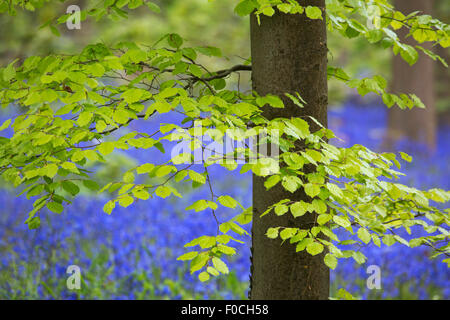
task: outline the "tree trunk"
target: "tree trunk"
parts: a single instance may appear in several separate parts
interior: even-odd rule
[[[418,62],[412,66],[408,64],[398,55],[393,58],[393,68],[392,91],[395,93],[415,93],[423,102],[426,106],[426,109],[415,108],[411,110],[402,110],[397,107],[390,108],[388,115],[388,134],[386,144],[388,148],[392,148],[396,141],[405,137],[415,141],[424,143],[433,151],[436,146],[436,116],[434,84],[434,64],[433,60],[419,51],[420,55]],[[421,11],[427,14],[431,14],[434,0],[395,0],[395,8],[406,15],[414,11]],[[405,38],[407,30],[403,28],[398,32],[400,39],[406,43],[414,46],[418,43],[411,37]],[[421,45],[428,50],[432,50],[431,43],[425,43]]]
[[[277,12],[273,17],[261,16],[260,26],[253,14],[251,20],[252,86],[259,95],[274,94],[280,96],[286,105],[284,109],[264,109],[265,116],[269,119],[280,117],[290,118],[308,115],[314,117],[325,126],[327,125],[327,59],[326,26],[324,20],[310,20],[303,14],[290,15]],[[293,300],[302,299],[329,299],[329,270],[323,262],[325,252],[313,257],[304,251],[296,254],[295,247],[287,242],[282,245],[280,241],[267,238],[265,234],[268,228],[280,226],[289,227],[311,228],[314,224],[316,215],[311,213],[295,219],[289,212],[280,217],[271,212],[260,219],[261,214],[271,205],[283,199],[311,201],[301,189],[293,194],[284,190],[279,184],[268,191],[264,187],[264,178],[253,175],[253,216],[252,239],[252,260],[249,299]],[[285,97],[284,93],[293,93],[298,92],[307,103],[304,108],[300,108]],[[318,6],[325,10],[325,0],[307,0],[300,4]],[[310,122],[311,130],[317,130],[318,126]]]
[[[450,91],[448,87],[450,83],[450,69],[439,63],[435,63],[435,90],[434,88],[436,99],[436,111],[439,116],[437,122],[438,126],[441,124],[445,125],[450,124]],[[450,2],[447,0],[435,0],[434,16],[442,21],[450,21]],[[450,62],[450,53],[448,49],[439,45],[435,47],[435,53],[442,57],[445,61]]]

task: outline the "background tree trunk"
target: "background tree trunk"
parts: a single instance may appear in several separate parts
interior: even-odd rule
[[[438,115],[438,125],[442,124],[445,125],[450,124],[450,90],[448,89],[450,82],[450,69],[439,63],[435,63],[435,84],[436,106],[436,111]],[[450,2],[447,0],[436,0],[435,3],[434,14],[433,16],[443,21],[450,21]],[[448,64],[450,61],[450,50],[441,46],[435,46],[435,52],[444,59]]]
[[[393,67],[392,90],[395,93],[415,93],[423,102],[426,106],[426,109],[415,108],[411,110],[402,110],[397,107],[391,108],[388,113],[388,131],[386,145],[388,148],[392,148],[396,141],[402,138],[406,137],[412,140],[424,143],[433,151],[436,146],[436,113],[434,83],[434,61],[419,50],[420,56],[418,62],[412,66],[408,64],[398,55],[393,58]],[[395,8],[406,15],[414,11],[421,11],[426,14],[432,14],[434,0],[395,0]],[[400,39],[406,43],[414,46],[418,43],[411,37],[405,38],[407,30],[403,28],[398,31]],[[433,47],[428,42],[421,45],[430,51]]]
[[[324,20],[310,20],[303,14],[290,15],[278,12],[272,17],[261,16],[261,26],[252,14],[251,21],[252,86],[259,95],[276,94],[282,98],[286,107],[282,109],[265,109],[265,116],[270,119],[281,117],[312,116],[327,126],[327,57],[326,28]],[[295,253],[295,247],[287,242],[282,245],[280,241],[268,239],[265,235],[268,228],[278,226],[309,228],[314,225],[316,214],[308,214],[296,219],[289,213],[279,217],[273,213],[260,217],[267,207],[283,199],[302,200],[310,201],[301,189],[293,194],[286,191],[279,184],[267,192],[264,186],[264,178],[253,176],[253,199],[252,260],[249,299],[283,299],[287,300],[302,299],[329,299],[329,270],[323,262],[325,252],[314,257],[305,252]],[[299,92],[308,105],[300,109],[284,96],[285,92],[292,93]],[[325,10],[325,0],[307,0],[300,4],[318,6]],[[310,123],[312,131],[318,129],[316,125]]]

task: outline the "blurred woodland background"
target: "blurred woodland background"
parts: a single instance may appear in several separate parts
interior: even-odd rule
[[[23,217],[30,205],[26,199],[11,197],[8,186],[2,183],[0,217],[0,299],[25,298],[124,298],[149,299],[172,298],[245,298],[248,284],[249,263],[248,240],[241,250],[244,254],[236,257],[232,267],[235,272],[204,285],[186,272],[187,267],[175,260],[185,242],[206,227],[204,220],[184,219],[184,205],[188,200],[165,202],[156,199],[114,212],[113,216],[106,216],[100,208],[105,201],[85,192],[86,202],[76,204],[60,216],[48,212],[47,221],[41,229],[29,231],[23,223]],[[401,110],[397,108],[388,109],[374,96],[368,95],[362,98],[336,81],[329,82],[329,108],[330,126],[347,145],[359,143],[379,151],[401,150],[412,154],[415,161],[405,167],[408,175],[404,180],[422,187],[438,187],[450,190],[450,76],[449,69],[423,55],[413,67],[383,48],[381,44],[371,44],[363,39],[348,40],[336,34],[329,34],[328,45],[333,54],[328,57],[330,65],[344,68],[353,78],[381,74],[387,78],[394,92],[415,92],[426,105],[427,109]],[[224,59],[204,62],[217,69],[244,62],[250,58],[249,20],[240,18],[233,11],[236,0],[222,0],[209,3],[205,0],[160,0],[161,13],[157,14],[145,9],[134,11],[129,19],[117,21],[105,19],[97,22],[90,20],[83,21],[80,30],[69,30],[63,25],[58,26],[58,36],[48,28],[38,28],[49,19],[66,12],[67,4],[45,7],[35,12],[18,12],[17,16],[0,15],[0,64],[4,65],[15,59],[36,55],[79,52],[87,44],[101,42],[111,45],[120,41],[131,41],[151,45],[167,32],[179,33],[189,45],[211,45],[222,49]],[[382,290],[370,290],[365,287],[366,265],[360,266],[350,261],[341,264],[332,273],[332,292],[343,286],[358,297],[374,299],[382,298],[421,299],[450,298],[450,273],[444,264],[427,261],[427,249],[406,251],[395,245],[386,249],[364,248],[370,258],[367,265],[376,264],[382,268]],[[406,14],[418,10],[432,15],[448,23],[450,19],[450,0],[394,0],[395,4]],[[231,174],[218,168],[213,174],[219,176],[220,187],[230,192],[246,206],[251,205],[251,176]],[[97,173],[100,179],[117,176],[137,162],[143,155],[114,154],[106,167]],[[83,289],[75,293],[65,288],[65,268],[71,264],[79,264],[83,271]],[[249,75],[235,76],[235,84],[245,91],[251,88]],[[18,111],[11,106],[0,111],[1,121]],[[449,50],[431,48],[449,63]],[[89,6],[90,1],[71,1],[82,8]],[[191,198],[201,198],[200,191],[194,191]],[[140,122],[141,126],[154,125]]]

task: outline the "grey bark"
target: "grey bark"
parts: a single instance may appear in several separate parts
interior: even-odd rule
[[[261,95],[276,94],[282,98],[286,107],[282,109],[265,108],[264,114],[267,118],[286,117],[313,116],[324,125],[327,126],[327,49],[325,20],[310,20],[304,15],[291,15],[278,12],[272,17],[261,16],[261,25],[258,25],[256,18],[252,15],[251,22],[252,85],[254,90]],[[302,299],[329,299],[329,270],[323,262],[325,252],[314,257],[305,252],[295,253],[295,247],[287,242],[281,245],[281,241],[268,239],[265,235],[268,228],[277,226],[309,228],[314,225],[316,214],[307,214],[299,218],[294,218],[289,212],[279,218],[273,212],[260,218],[266,208],[282,199],[301,200],[310,201],[302,189],[293,194],[278,185],[268,191],[264,187],[264,178],[253,176],[253,211],[251,279],[249,299],[297,300]],[[299,108],[284,96],[285,92],[293,94],[297,91],[308,104],[303,108]],[[300,4],[318,6],[325,10],[325,0],[307,0]],[[315,124],[310,123],[312,131],[319,129]]]

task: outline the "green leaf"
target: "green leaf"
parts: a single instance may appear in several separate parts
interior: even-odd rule
[[[191,273],[192,273],[199,270],[205,266],[209,260],[209,256],[206,254],[199,254],[191,261],[190,265],[190,269]]]
[[[197,65],[193,64],[192,64],[189,66],[189,70],[195,77],[200,78],[202,77],[203,73],[202,69]]]
[[[27,193],[27,199],[29,199],[31,197],[36,196],[40,194],[44,191],[44,186],[42,183],[31,188]]]
[[[181,47],[183,43],[183,39],[177,34],[173,33],[168,35],[168,42],[171,47],[177,48],[177,49]]]
[[[38,216],[34,216],[36,217],[33,217],[26,222],[30,230],[36,229],[40,227],[40,217]]]
[[[199,238],[201,239],[199,242],[200,247],[203,249],[211,248],[212,247],[216,245],[216,238],[211,236],[203,236]]]
[[[282,185],[284,188],[292,193],[296,191],[301,185],[302,181],[296,176],[288,176],[283,178]]]
[[[138,199],[145,200],[149,199],[150,198],[150,194],[145,190],[135,190],[134,188],[133,193],[134,197]]]
[[[279,228],[275,228],[271,227],[270,229],[269,227],[266,233],[266,236],[269,238],[274,239],[278,237]]]
[[[175,167],[171,166],[161,165],[163,166],[160,166],[156,169],[155,174],[158,177],[163,177],[169,174],[175,170],[176,171]]]
[[[222,56],[221,50],[220,49],[215,47],[208,46],[206,47],[196,47],[195,49],[199,52],[205,55],[209,56],[213,56],[218,57]]]
[[[113,152],[115,147],[113,142],[102,142],[97,148],[99,152],[103,155],[107,155]]]
[[[152,2],[146,2],[147,7],[152,11],[156,13],[160,13],[161,11],[160,7],[156,4]]]
[[[206,177],[204,175],[200,174],[195,171],[191,170],[189,170],[189,177],[194,181],[201,184],[205,184],[206,182]]]
[[[64,209],[63,205],[61,203],[55,202],[48,202],[46,206],[49,210],[55,213],[60,214]]]
[[[264,183],[264,185],[268,191],[270,189],[278,183],[281,179],[279,175],[272,175],[268,177]]]
[[[85,126],[89,124],[93,116],[92,112],[82,112],[79,116],[77,122],[79,126]]]
[[[334,217],[333,215],[333,221],[337,224],[345,228],[347,228],[351,226],[351,225],[347,218],[346,218],[339,216],[335,215]]]
[[[217,204],[214,202],[202,199],[196,201],[191,205],[186,208],[186,210],[194,210],[197,212],[202,211],[208,208],[215,210],[217,209]]]
[[[134,182],[135,181],[135,177],[132,171],[128,171],[130,172],[126,172],[123,177],[123,181],[130,184]]]
[[[83,185],[87,188],[93,191],[97,191],[101,188],[100,187],[97,182],[90,180],[83,180]]]
[[[207,272],[210,274],[214,276],[219,276],[220,274],[216,269],[210,266],[208,267],[207,268]]]
[[[229,272],[229,270],[227,266],[220,258],[214,257],[213,256],[212,260],[214,267],[220,272],[224,274],[228,274]]]
[[[270,6],[268,6],[264,8],[263,7],[262,12],[263,14],[270,17],[274,15],[275,14],[275,10]]]
[[[366,244],[368,244],[371,240],[371,236],[369,232],[364,228],[360,227],[357,233],[357,234],[360,239]]]
[[[14,67],[15,62],[16,64],[17,59],[16,59],[6,67],[3,71],[3,77],[4,81],[8,82],[16,76],[16,71]]]
[[[396,243],[396,241],[392,234],[387,234],[385,235],[384,235],[382,240],[385,245],[390,246],[391,246]]]
[[[298,202],[297,202],[291,205],[290,208],[291,212],[294,217],[299,217],[304,215],[307,211],[308,205],[306,202],[302,201]]]
[[[166,198],[167,197],[171,194],[171,190],[168,187],[164,186],[160,186],[155,190],[155,194],[160,197],[162,198]]]
[[[328,190],[335,196],[339,198],[341,198],[343,197],[343,193],[341,189],[336,185],[332,183],[327,183],[326,185]]]
[[[217,247],[219,251],[227,255],[232,255],[236,254],[236,250],[234,248],[220,244]]]
[[[256,5],[254,0],[243,0],[236,6],[234,10],[237,14],[241,16],[246,16],[253,12],[252,11],[256,9]]]
[[[278,204],[277,206],[276,204],[274,211],[276,215],[280,216],[285,214],[289,209],[290,208],[286,205],[282,204]]]
[[[310,254],[314,256],[315,255],[319,254],[324,250],[324,246],[321,243],[317,242],[312,242],[306,246],[306,251]]]
[[[128,6],[130,9],[134,9],[140,7],[142,4],[143,6],[143,0],[130,0]]]
[[[320,162],[322,159],[322,155],[321,153],[317,151],[312,149],[308,149],[306,152],[306,156],[307,155],[311,158],[316,162]]]
[[[132,88],[122,93],[121,97],[129,104],[131,104],[140,101],[143,96],[147,93],[145,90],[136,88]],[[128,119],[128,117],[126,113],[124,113],[124,118],[127,118],[126,122]],[[124,120],[121,120],[120,123],[124,123]]]
[[[77,195],[80,191],[79,187],[74,183],[68,180],[64,180],[62,183],[62,185],[63,189],[69,193],[73,196]]]
[[[372,238],[374,244],[379,247],[381,246],[381,242],[380,239],[376,234],[372,234],[371,238]]]
[[[362,252],[358,251],[354,251],[352,255],[352,256],[357,263],[360,264],[361,264],[365,263],[366,259],[365,255]]]
[[[292,5],[291,4],[283,3],[278,5],[277,4],[277,8],[282,12],[285,13],[289,13],[292,8]]]
[[[403,44],[402,45],[400,48],[400,53],[402,58],[410,65],[414,65],[417,61],[419,57],[417,50],[413,49],[415,48],[409,45]]]
[[[8,128],[11,123],[12,120],[11,119],[7,119],[0,127],[0,131],[2,131]]]
[[[53,179],[58,172],[58,168],[59,169],[57,165],[53,163],[51,163],[47,165],[43,168],[45,171],[45,175],[50,178]]]
[[[320,188],[318,185],[310,183],[308,183],[304,185],[305,193],[312,198],[316,196],[320,193]]]
[[[175,156],[171,159],[172,163],[176,165],[183,164],[187,164],[191,163],[192,159],[192,154],[188,153],[182,153]]]
[[[143,174],[151,172],[154,168],[155,167],[154,165],[150,163],[146,163],[136,168],[137,175],[138,174]]]
[[[115,207],[115,202],[111,200],[109,201],[104,205],[103,210],[105,213],[110,214],[112,213],[112,211]]]
[[[235,208],[238,204],[238,202],[233,198],[227,195],[223,195],[225,196],[220,196],[218,199],[219,203],[226,207],[231,208]]]
[[[313,241],[313,239],[311,238],[304,238],[299,242],[297,243],[296,248],[296,252],[299,252],[305,250],[306,246],[312,243]]]
[[[317,223],[320,225],[324,225],[325,224],[330,220],[332,219],[332,216],[329,214],[320,214],[317,219]]]
[[[121,8],[128,4],[131,1],[129,0],[118,0],[116,3],[116,7]]]
[[[408,161],[406,162],[410,162],[412,161],[412,157],[409,155],[403,152],[400,152],[400,154],[403,160]]]
[[[307,8],[306,6],[305,12],[308,18],[313,19],[321,19],[322,21],[322,12],[320,8],[315,6],[308,6]]]
[[[73,173],[79,173],[79,171],[77,167],[74,163],[68,162],[64,162],[61,166],[62,168],[67,170]]]
[[[198,252],[196,251],[191,251],[193,252],[189,252],[182,255],[177,258],[177,260],[186,261],[194,259],[198,254]]]
[[[113,120],[120,124],[125,124],[129,121],[130,115],[127,110],[126,110],[122,108],[117,108],[119,109],[116,109],[113,116]]]
[[[343,288],[340,288],[338,291],[338,298],[346,300],[357,300],[350,293]]]
[[[337,262],[338,264],[337,258],[333,255],[329,253],[327,253],[324,258],[324,261],[325,263],[329,268],[334,270],[337,266]]]
[[[274,108],[284,108],[284,104],[282,100],[277,96],[273,95],[265,95],[267,96],[257,98],[256,101],[260,107],[262,107],[267,104]]]
[[[290,243],[293,243],[298,242],[302,240],[308,235],[308,231],[306,230],[298,230],[297,234],[293,236],[290,240]]]
[[[41,97],[39,93],[37,92],[32,92],[32,93],[28,95],[26,100],[22,103],[26,106],[32,105],[36,103],[41,102]]]
[[[126,208],[131,205],[134,201],[134,198],[128,195],[125,195],[119,199],[119,205],[125,208]]]
[[[283,241],[284,240],[291,238],[296,234],[298,229],[296,228],[284,228],[280,233],[280,237]]]
[[[319,199],[314,199],[311,205],[311,208],[317,213],[321,214],[325,213],[327,209],[327,205],[326,204],[323,200]]]
[[[210,279],[210,275],[206,272],[201,272],[198,277],[201,282],[204,282],[209,280]]]

